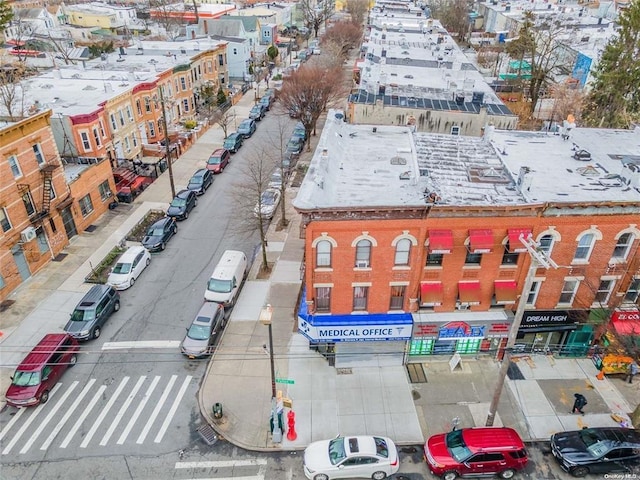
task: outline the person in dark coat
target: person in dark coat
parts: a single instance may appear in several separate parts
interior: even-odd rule
[[[584,415],[583,408],[587,403],[587,399],[582,394],[576,393],[574,394],[575,400],[573,406],[573,408],[571,413],[576,413],[576,411]]]

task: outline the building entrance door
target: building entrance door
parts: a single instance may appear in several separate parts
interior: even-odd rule
[[[68,240],[69,239],[78,234],[71,210],[71,206],[61,209],[61,215]]]
[[[24,253],[20,245],[16,245],[11,249],[17,268],[22,280],[23,281],[27,280],[31,275],[28,264],[25,257]]]

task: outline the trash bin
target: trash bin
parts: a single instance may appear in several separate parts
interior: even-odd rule
[[[213,414],[214,418],[218,419],[222,418],[223,414],[222,404],[220,403],[215,403],[213,407]]]

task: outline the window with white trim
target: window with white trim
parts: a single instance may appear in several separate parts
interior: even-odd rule
[[[106,136],[105,131],[104,123],[102,119],[100,119],[99,122],[100,134],[101,138],[104,138]]]
[[[579,238],[578,243],[574,256],[574,261],[577,260],[584,261],[589,259],[595,243],[595,235],[592,233],[585,233]]]
[[[84,152],[92,151],[91,150],[91,146],[89,137],[88,132],[84,131],[80,132],[81,139]]]
[[[155,129],[155,125],[153,121],[149,121],[148,124],[149,133],[150,137],[155,137],[156,135]]]
[[[125,118],[122,110],[120,110],[118,111],[120,123],[121,126],[125,126],[126,122],[125,123]]]
[[[406,286],[402,285],[401,286],[395,285],[397,286],[391,286],[390,300],[390,304],[389,309],[392,310],[402,310],[404,306],[404,303],[406,291]]]
[[[92,131],[96,145],[99,147],[102,145],[100,136],[97,128],[95,127],[93,127]]]
[[[150,97],[144,97],[144,102],[146,114],[151,112],[151,101]]]
[[[22,172],[16,155],[12,155],[8,157],[8,162],[11,169],[13,175],[15,179],[22,177]]]
[[[141,116],[142,114],[142,110],[141,103],[139,99],[136,99],[136,107],[138,115]]]
[[[111,126],[113,131],[117,131],[117,123],[116,118],[114,114],[110,114],[110,120]]]
[[[371,241],[365,239],[361,239],[356,245],[356,257],[355,259],[356,263],[356,267],[361,268],[366,268],[370,267],[371,253],[371,249],[372,245]]]
[[[106,180],[99,184],[99,191],[101,199],[104,201],[111,197],[112,193],[109,184],[108,180]]]
[[[182,91],[186,91],[187,87],[186,82],[186,78],[183,76],[181,76],[180,79],[180,84]]]
[[[131,108],[128,104],[126,107],[127,118],[128,116],[129,121],[134,121],[134,119]]]
[[[411,246],[411,240],[405,238],[400,240],[396,244],[396,248],[395,252],[394,265],[409,265],[410,254]]]
[[[0,207],[0,225],[2,228],[3,232],[5,232],[9,231],[12,227],[8,214],[5,207]]]
[[[428,253],[427,255],[426,262],[425,266],[429,267],[430,266],[442,266],[444,255],[445,254],[437,253]]]
[[[632,244],[635,239],[634,235],[628,232],[621,235],[618,239],[612,255],[612,259],[620,260],[625,261],[629,252]]]
[[[607,304],[615,284],[615,280],[611,279],[601,279],[599,286],[594,299],[594,303]]]
[[[316,287],[315,292],[316,290],[315,303],[315,308],[316,312],[321,313],[325,313],[330,312],[331,287]]]
[[[542,283],[542,281],[538,280],[534,280],[531,285],[531,289],[529,291],[527,295],[526,304],[529,305],[535,305]]]
[[[54,187],[53,183],[51,183],[50,186],[50,199],[53,200],[57,198],[57,194]]]
[[[563,285],[558,303],[563,304],[571,305],[573,302],[579,285],[579,281],[574,279],[566,280]]]
[[[45,162],[45,158],[40,143],[32,144],[32,148],[38,165],[42,166]]]
[[[85,217],[90,214],[93,210],[93,206],[90,194],[87,194],[78,201],[81,211],[82,215]]]
[[[624,297],[624,301],[628,302],[637,303],[640,298],[640,277],[635,277],[632,281],[627,290]]]
[[[363,311],[367,310],[367,305],[369,286],[357,286],[353,288],[353,311]]]
[[[326,240],[321,240],[316,245],[316,267],[331,267],[331,260],[332,246],[330,241]]]
[[[538,243],[538,249],[543,252],[549,257],[553,248],[555,240],[553,235],[547,234],[548,235],[543,235],[540,239]]]
[[[131,136],[132,140],[132,143],[134,147],[137,147],[138,143],[137,140],[136,135],[134,132]]]
[[[32,196],[30,191],[26,191],[22,196],[22,200],[26,210],[27,214],[29,217],[36,213],[36,212]]]
[[[129,137],[127,136],[125,136],[124,139],[125,150],[129,153],[131,150]]]
[[[183,99],[183,110],[186,112],[190,111],[189,110],[189,100],[187,99]]]

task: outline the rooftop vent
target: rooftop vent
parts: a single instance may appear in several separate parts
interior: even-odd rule
[[[407,162],[406,158],[398,156],[393,156],[390,161],[391,165],[405,165],[408,163]]]

